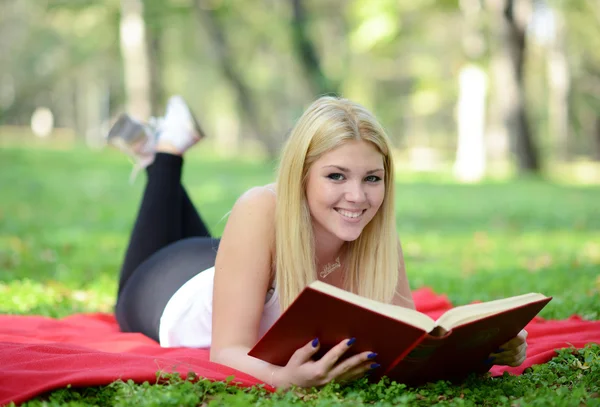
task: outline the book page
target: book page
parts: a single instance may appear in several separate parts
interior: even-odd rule
[[[534,302],[547,298],[546,296],[538,293],[531,293],[482,303],[465,305],[454,308],[443,314],[436,322],[437,325],[449,330],[467,323],[474,321]]]
[[[405,323],[422,329],[427,332],[432,331],[435,327],[435,321],[427,315],[411,309],[384,303],[374,300],[366,298],[320,281],[315,281],[308,286],[316,290],[338,298],[342,300],[362,307]]]

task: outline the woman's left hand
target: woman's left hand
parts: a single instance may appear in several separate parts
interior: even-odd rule
[[[490,362],[495,365],[505,365],[513,367],[521,365],[524,361],[526,357],[527,345],[526,339],[528,335],[527,330],[522,330],[518,335],[509,341],[502,345],[500,347],[497,351],[489,355]]]

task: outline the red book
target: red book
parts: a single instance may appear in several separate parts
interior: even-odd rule
[[[294,352],[315,338],[319,339],[321,346],[317,359],[342,340],[354,337],[356,341],[345,355],[349,356],[365,351],[378,353],[375,361],[382,365],[372,377],[376,380],[385,375],[399,382],[414,384],[441,379],[459,379],[473,372],[484,373],[491,367],[485,363],[489,354],[497,350],[499,346],[517,335],[539,312],[552,298],[536,293],[532,293],[493,301],[462,306],[451,309],[435,321],[428,316],[417,311],[368,299],[316,280],[303,290],[296,299],[250,351],[249,355],[279,366],[285,366]]]

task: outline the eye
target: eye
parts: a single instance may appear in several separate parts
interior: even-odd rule
[[[381,177],[373,175],[371,175],[367,177],[366,176],[365,180],[370,183],[375,183],[381,181],[382,179]]]
[[[328,175],[327,174],[327,178],[331,179],[335,181],[340,181],[344,179],[344,175],[340,173],[332,173]]]

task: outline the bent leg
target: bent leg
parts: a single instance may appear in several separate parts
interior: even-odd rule
[[[182,157],[174,155],[157,153],[154,162],[147,169],[148,179],[138,213],[130,239],[121,271],[119,283],[119,294],[135,269],[153,254],[162,248],[182,238],[181,215],[182,201],[181,186],[180,182],[183,162]]]
[[[183,186],[181,186],[182,205],[181,216],[181,225],[183,238],[194,237],[212,237],[208,229],[192,202]]]

